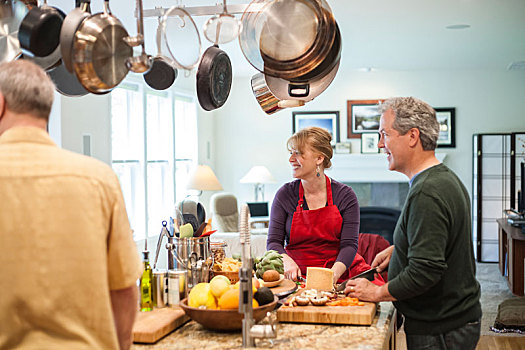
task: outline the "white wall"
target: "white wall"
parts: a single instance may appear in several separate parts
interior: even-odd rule
[[[266,185],[266,199],[271,199],[282,183],[292,180],[285,143],[292,132],[292,111],[310,111],[339,110],[341,120],[341,142],[346,139],[346,100],[371,99],[411,95],[422,99],[435,107],[456,107],[456,148],[445,148],[440,151],[448,154],[445,163],[455,171],[470,191],[472,184],[472,137],[473,133],[525,131],[525,71],[380,71],[369,72],[347,71],[342,67],[332,85],[317,99],[300,108],[284,110],[268,117],[260,108],[252,94],[249,78],[238,78],[234,82],[232,91],[227,103],[216,114],[214,135],[218,153],[215,163],[216,172],[226,190],[236,193],[241,203],[253,199],[253,189],[251,185],[239,184],[239,179],[254,165],[265,165],[278,181],[276,185]]]
[[[471,191],[472,155],[472,133],[525,131],[525,71],[377,71],[369,73],[354,71],[346,71],[342,66],[337,76],[329,88],[315,100],[300,108],[287,109],[270,116],[266,115],[260,108],[251,91],[250,78],[235,77],[228,101],[223,107],[212,112],[206,112],[199,107],[198,119],[199,135],[199,163],[211,165],[226,191],[236,193],[240,203],[253,200],[253,185],[239,183],[240,178],[254,165],[266,165],[277,180],[276,184],[266,184],[265,200],[270,200],[281,185],[292,179],[285,142],[292,133],[292,111],[311,111],[340,110],[341,141],[346,140],[346,101],[350,99],[371,99],[411,95],[421,98],[435,107],[456,107],[456,149],[441,149],[448,154],[445,163],[458,173],[467,188]],[[92,133],[93,156],[108,163],[111,159],[110,135],[110,116],[109,95],[89,95],[79,98],[61,97],[62,147],[82,153],[82,133]],[[195,95],[195,72],[187,78],[181,73],[175,85],[175,89]],[[208,210],[211,192],[204,192],[200,199]]]

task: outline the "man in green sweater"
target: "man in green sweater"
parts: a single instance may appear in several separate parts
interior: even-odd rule
[[[394,232],[394,245],[379,253],[372,263],[372,267],[377,267],[379,272],[388,268],[389,283],[379,287],[365,279],[358,279],[348,282],[345,292],[351,296],[367,301],[393,301],[396,308],[405,318],[405,330],[408,349],[475,349],[480,333],[481,306],[480,301],[480,286],[475,277],[475,266],[471,236],[470,200],[467,191],[457,176],[434,156],[439,131],[439,127],[434,110],[427,103],[412,97],[388,99],[381,107],[379,147],[385,150],[390,170],[404,173],[410,180],[410,190]]]

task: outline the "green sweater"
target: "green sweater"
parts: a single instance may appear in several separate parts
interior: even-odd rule
[[[440,334],[462,326],[481,317],[480,286],[475,277],[475,265],[471,235],[471,221],[469,196],[464,186],[455,174],[443,164],[439,164],[423,171],[415,177],[394,232],[394,251],[389,264],[388,274],[389,278],[388,291],[398,300],[393,304],[405,317],[405,333],[410,334]]]

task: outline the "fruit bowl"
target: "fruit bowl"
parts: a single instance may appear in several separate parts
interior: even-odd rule
[[[187,297],[180,302],[179,306],[183,309],[187,316],[204,327],[211,330],[226,331],[242,330],[242,321],[244,316],[238,312],[238,309],[225,309],[221,310],[205,309],[189,307],[187,303]],[[274,295],[274,301],[270,303],[253,309],[253,317],[257,323],[265,317],[267,313],[273,310],[277,304],[278,298]]]

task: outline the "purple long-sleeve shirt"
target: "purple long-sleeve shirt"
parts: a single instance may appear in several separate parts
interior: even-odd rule
[[[331,184],[333,203],[338,208],[343,220],[342,224],[340,248],[336,261],[342,262],[345,266],[350,267],[353,261],[358,248],[359,214],[359,207],[357,198],[354,192],[350,187],[332,179]],[[285,184],[278,190],[272,204],[267,245],[268,250],[272,249],[277,251],[282,254],[285,253],[284,245],[289,243],[293,213],[294,215],[299,199],[299,186],[300,180],[296,180]],[[308,211],[308,205],[305,197],[303,209]]]

